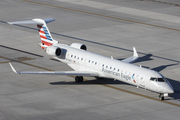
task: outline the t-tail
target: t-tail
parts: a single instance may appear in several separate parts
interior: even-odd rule
[[[7,22],[10,24],[37,24],[38,29],[41,40],[41,43],[39,44],[41,47],[43,49],[49,46],[51,46],[58,43],[58,41],[54,40],[52,37],[46,24],[47,23],[54,21],[56,19],[50,18],[46,19],[35,19],[23,21]]]

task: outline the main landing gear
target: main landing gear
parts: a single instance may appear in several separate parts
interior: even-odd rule
[[[76,75],[75,80],[76,83],[83,82],[83,77],[81,76],[77,76]]]

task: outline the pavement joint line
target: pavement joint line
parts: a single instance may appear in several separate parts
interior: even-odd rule
[[[179,7],[180,7],[180,5],[178,4],[170,3],[161,1],[153,0],[138,0],[141,1],[149,1],[161,3],[173,5]]]
[[[1,62],[0,63],[1,64],[12,62],[18,62],[30,60],[36,60],[33,58],[26,59],[22,59],[14,58],[19,60],[15,60],[1,56],[0,57],[1,58],[6,59],[11,61]],[[18,57],[21,58],[29,58],[27,57]]]
[[[28,54],[39,57],[43,57],[44,56],[40,55],[33,53],[28,52],[21,50],[10,47],[2,45],[0,45],[0,47],[12,50],[24,53]],[[0,22],[4,22],[4,21],[0,21]],[[6,23],[7,22],[5,22],[5,23]]]
[[[1,56],[0,57],[1,58],[5,59],[10,60],[10,61],[6,63],[13,62],[17,62],[27,65],[38,68],[43,69],[49,71],[53,71],[53,70],[42,67],[34,65],[28,63],[22,62],[24,61],[28,61],[26,60],[19,60],[21,61],[17,60],[16,60],[9,58]]]
[[[4,62],[0,62],[0,64],[2,64],[12,62],[19,62],[31,60],[35,60],[33,59],[28,59],[26,60],[16,60]],[[3,57],[1,56],[0,56],[1,58]]]
[[[96,13],[89,12],[80,10],[74,9],[63,7],[58,6],[44,3],[38,2],[27,0],[21,0],[23,1],[36,4],[43,5],[51,7],[64,9],[72,11],[76,11],[77,12],[89,14],[103,17],[110,18],[118,20],[120,20],[134,23],[138,23],[139,24],[151,26],[161,28],[172,30],[176,31],[180,31],[179,29],[172,28],[156,25],[147,23],[135,21],[134,20],[130,20],[117,17],[116,17],[105,15],[100,14]]]
[[[8,63],[11,62],[15,62],[13,61],[9,61],[7,62],[0,62],[0,64]],[[0,57],[1,57],[1,56],[0,55]]]

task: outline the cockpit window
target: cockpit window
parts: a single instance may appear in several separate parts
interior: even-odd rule
[[[162,78],[158,78],[158,82],[164,82],[166,81]]]
[[[153,77],[149,80],[156,82],[164,82],[167,81],[163,78],[153,78]]]
[[[149,80],[157,82],[157,78],[152,78]]]

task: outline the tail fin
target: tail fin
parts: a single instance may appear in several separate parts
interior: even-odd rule
[[[8,22],[10,24],[37,24],[38,29],[41,40],[40,46],[44,49],[44,48],[48,46],[53,46],[51,45],[56,44],[59,42],[55,40],[54,40],[51,35],[46,24],[47,23],[54,21],[56,19],[50,18],[46,19],[35,19],[24,21]]]

